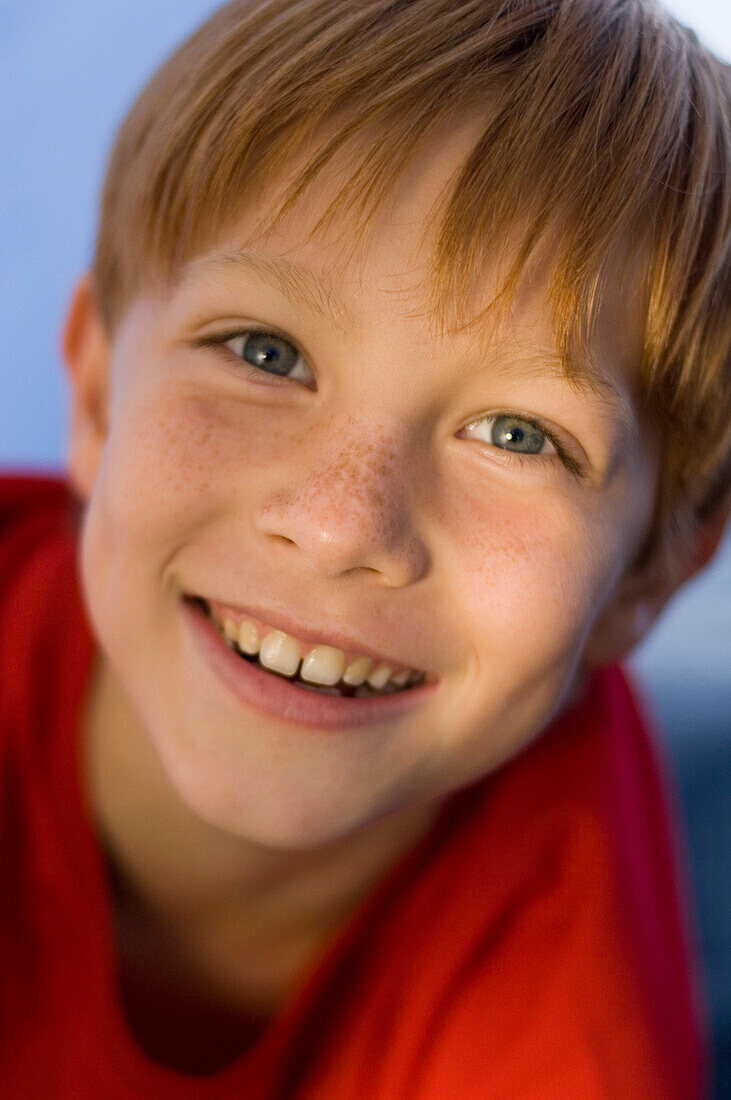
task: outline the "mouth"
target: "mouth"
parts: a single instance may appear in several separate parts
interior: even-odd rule
[[[305,682],[293,662],[285,675],[265,666],[254,653],[247,653],[232,639],[226,637],[205,599],[186,594],[181,600],[181,608],[191,644],[195,670],[209,671],[229,695],[250,710],[285,723],[295,729],[341,733],[359,731],[363,734],[386,735],[418,708],[434,701],[445,682],[430,672],[410,684],[388,686],[380,683],[379,671],[376,667],[377,686],[362,683],[326,685]],[[265,647],[264,660],[273,656]],[[286,637],[283,632],[271,631],[275,635]],[[316,673],[317,662],[321,654],[315,654]],[[274,651],[274,661],[281,655]]]
[[[257,642],[247,644],[248,652],[241,648],[238,636],[224,625],[214,613],[208,601],[200,596],[188,597],[188,601],[196,606],[203,613],[230,651],[242,660],[266,673],[285,681],[303,691],[344,698],[367,699],[408,693],[428,681],[433,683],[434,677],[415,670],[403,670],[383,683],[383,676],[374,674],[369,677],[374,683],[368,682],[364,672],[354,678],[363,682],[348,683],[341,679],[334,683],[324,683],[312,682],[312,678],[304,679],[302,674],[306,666],[306,659],[300,656],[294,668],[294,661],[289,662],[286,669],[273,667],[277,660],[267,655],[266,647]],[[388,669],[378,671],[388,673]]]

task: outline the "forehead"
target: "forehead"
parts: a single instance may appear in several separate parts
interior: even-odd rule
[[[526,227],[521,221],[482,250],[470,295],[449,300],[439,295],[435,263],[441,217],[457,176],[485,123],[477,119],[433,133],[402,168],[388,198],[365,220],[358,208],[339,209],[344,179],[356,154],[347,144],[283,217],[273,220],[273,213],[301,167],[296,157],[269,185],[265,197],[251,203],[232,220],[213,245],[182,267],[181,280],[232,285],[255,277],[343,332],[352,330],[373,311],[380,317],[397,315],[413,320],[430,339],[445,343],[455,339],[475,347],[483,364],[497,370],[507,343],[521,358],[526,370],[554,374],[615,404],[625,420],[631,415],[638,388],[644,321],[640,263],[629,263],[626,242],[617,242],[616,252],[608,261],[601,302],[595,312],[592,339],[571,356],[559,345],[555,311],[549,291],[559,271],[555,260],[561,228],[558,221],[545,233],[503,309],[496,300]]]
[[[412,308],[420,306],[428,322],[435,312],[429,308],[429,267],[434,248],[437,208],[450,191],[450,183],[475,144],[482,123],[476,123],[432,135],[402,166],[387,199],[367,215],[358,207],[345,208],[342,191],[350,172],[375,138],[366,136],[346,143],[283,217],[275,218],[276,210],[312,155],[312,148],[289,160],[285,168],[271,174],[257,200],[247,202],[245,209],[227,223],[214,246],[187,266],[191,269],[209,268],[219,255],[233,274],[237,251],[246,253],[246,260],[256,262],[256,254],[276,256],[280,273],[287,267],[291,282],[299,279],[303,293],[309,285],[320,297],[323,290],[346,322],[353,322],[345,297],[357,299],[360,288],[377,280],[383,295],[408,300]],[[327,140],[329,127],[312,139],[313,147]],[[317,284],[308,276],[309,270],[317,273]],[[266,264],[258,262],[259,273],[264,273]]]

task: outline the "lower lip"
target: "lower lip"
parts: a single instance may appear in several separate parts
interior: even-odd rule
[[[266,672],[258,666],[238,656],[226,643],[200,606],[191,600],[183,597],[182,604],[185,617],[195,643],[206,662],[217,676],[238,699],[260,713],[297,725],[319,730],[340,730],[388,721],[416,708],[433,697],[439,688],[439,683],[422,684],[399,693],[369,698],[338,697],[308,691],[273,673]]]

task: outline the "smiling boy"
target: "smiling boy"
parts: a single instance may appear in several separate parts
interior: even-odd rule
[[[270,1],[225,6],[160,69],[131,111],[111,152],[93,268],[76,286],[62,335],[73,401],[67,486],[39,477],[3,480],[2,667],[15,670],[2,705],[13,899],[0,946],[6,975],[0,1061],[12,1095],[223,1097],[689,1097],[703,1094],[705,1028],[670,802],[657,756],[622,673],[613,664],[642,638],[671,594],[713,555],[728,512],[729,71],[651,4],[587,0],[499,3]]]

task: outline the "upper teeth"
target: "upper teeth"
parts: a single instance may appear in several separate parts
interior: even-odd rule
[[[271,670],[287,676],[294,676],[299,669],[301,680],[330,687],[341,681],[350,686],[358,686],[366,682],[375,689],[383,688],[388,682],[404,687],[409,681],[422,679],[422,674],[408,668],[396,670],[392,665],[376,663],[368,656],[351,655],[350,659],[341,649],[328,645],[309,645],[301,643],[283,631],[259,626],[250,620],[236,621],[227,614],[220,622],[214,613],[214,618],[229,642],[235,643],[245,653],[252,656],[257,655],[260,663]]]

